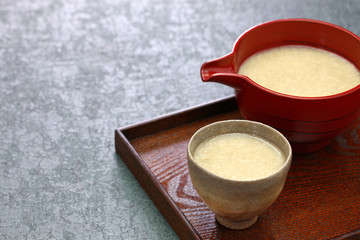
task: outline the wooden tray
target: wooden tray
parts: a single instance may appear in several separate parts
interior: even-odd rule
[[[203,126],[216,121],[228,119],[240,119],[241,117],[237,109],[234,97],[228,97],[217,101],[188,109],[142,123],[115,130],[115,145],[116,151],[128,167],[176,233],[182,239],[340,239],[344,238],[359,239],[360,227],[360,121],[350,130],[332,141],[332,143],[322,150],[311,154],[294,155],[293,160],[284,189],[277,200],[267,211],[260,215],[258,221],[248,229],[237,231],[224,228],[216,222],[214,215],[207,207],[198,196],[192,185],[187,166],[187,145],[190,138],[196,130]]]

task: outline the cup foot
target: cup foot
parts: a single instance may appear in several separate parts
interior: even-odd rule
[[[251,226],[257,221],[258,217],[259,216],[256,216],[253,218],[241,221],[237,221],[226,218],[216,215],[216,219],[221,225],[230,229],[238,230],[245,229]]]

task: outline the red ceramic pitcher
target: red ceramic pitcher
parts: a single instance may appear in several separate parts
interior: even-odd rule
[[[259,85],[246,76],[237,74],[240,66],[245,59],[256,52],[273,47],[292,44],[305,45],[322,48],[338,54],[352,62],[360,70],[360,38],[351,32],[341,27],[328,23],[316,20],[302,19],[283,19],[260,24],[250,29],[241,35],[236,42],[231,53],[223,57],[204,63],[201,68],[201,77],[204,82],[216,82],[227,85],[235,89],[237,104],[242,115],[247,119],[259,121],[269,125],[281,131],[291,142],[294,152],[301,153],[316,151],[327,145],[332,139],[345,131],[360,115],[360,85],[349,90],[335,95],[320,97],[301,97],[288,95],[273,91]]]

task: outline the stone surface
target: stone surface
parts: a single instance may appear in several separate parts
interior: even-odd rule
[[[2,0],[0,4],[0,233],[0,239],[178,239],[174,233],[121,160],[114,152],[114,129],[232,94],[232,89],[212,83],[204,84],[200,81],[199,68],[204,61],[224,55],[230,51],[235,40],[246,29],[264,21],[290,17],[302,17],[322,20],[335,23],[360,35],[360,4],[357,0],[299,1],[282,0],[268,1],[263,0],[219,1],[122,0],[86,1],[50,0],[46,1]]]

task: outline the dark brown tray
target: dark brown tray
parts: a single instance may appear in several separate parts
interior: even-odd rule
[[[176,233],[182,239],[340,239],[344,238],[359,239],[360,229],[360,120],[350,130],[333,140],[331,144],[320,151],[310,154],[294,155],[292,165],[284,188],[278,199],[267,211],[260,215],[258,221],[248,229],[237,231],[226,229],[217,223],[213,214],[200,199],[194,189],[188,172],[186,151],[188,142],[193,133],[201,127],[215,121],[241,118],[236,106],[234,97],[229,97],[217,101],[188,109],[145,122],[115,130],[115,145],[116,151],[128,167]]]

